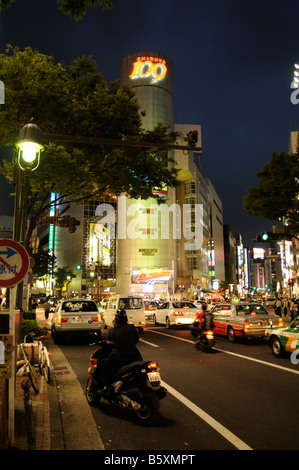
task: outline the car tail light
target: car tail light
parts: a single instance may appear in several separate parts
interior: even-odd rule
[[[247,318],[244,322],[244,327],[245,329],[249,329],[250,327],[249,321]]]
[[[253,316],[256,315],[256,312],[251,312],[252,317]]]
[[[174,311],[173,314],[175,316],[183,316],[184,315],[183,312],[179,311]]]
[[[95,322],[101,322],[101,314],[96,315],[98,316],[92,317],[91,316],[91,320]]]
[[[68,317],[63,317],[60,315],[58,315],[57,319],[57,323],[66,323],[68,321]]]

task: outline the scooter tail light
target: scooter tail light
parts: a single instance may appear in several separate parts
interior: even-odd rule
[[[93,359],[90,359],[90,368],[98,367],[97,366],[97,361]]]
[[[147,369],[153,371],[153,370],[157,370],[158,368],[158,364],[155,362],[149,362],[151,363],[147,364]]]

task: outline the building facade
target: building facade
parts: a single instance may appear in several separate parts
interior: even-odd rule
[[[107,222],[107,214],[97,208],[101,207],[101,201],[95,200],[88,206],[74,205],[65,206],[64,212],[75,217],[81,222],[75,233],[71,234],[66,229],[54,227],[54,252],[58,261],[58,266],[69,266],[77,275],[65,289],[70,292],[75,291],[81,295],[90,294],[100,297],[110,292],[140,294],[146,297],[167,298],[174,295],[194,296],[203,290],[217,288],[225,278],[222,209],[222,204],[210,180],[204,177],[201,169],[200,154],[196,151],[170,150],[169,155],[170,159],[175,161],[180,170],[178,177],[181,184],[176,188],[164,188],[159,195],[165,198],[165,203],[158,206],[154,198],[144,201],[131,199],[123,195],[110,202],[113,208],[111,223]],[[183,137],[191,130],[197,132],[199,148],[201,144],[201,125],[174,125],[173,66],[171,60],[163,54],[153,51],[142,51],[127,55],[120,63],[120,84],[131,86],[139,102],[144,130],[151,130],[159,123],[169,127],[170,131],[180,132],[184,143]],[[110,229],[114,222],[117,227],[117,236],[113,239]]]

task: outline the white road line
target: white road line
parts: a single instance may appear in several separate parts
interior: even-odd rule
[[[257,359],[246,356],[236,353],[219,348],[214,347],[213,349],[224,353],[230,355],[254,362],[264,365],[282,370],[286,372],[287,372],[299,375],[299,370],[295,370],[282,366]],[[171,335],[164,333],[151,329],[150,331],[155,333],[158,334],[170,337],[170,338],[175,339],[182,341],[188,342],[193,344],[193,341]]]
[[[169,385],[162,380],[162,386],[164,386],[167,390],[170,393],[174,396],[198,416],[214,429],[239,450],[253,450],[249,446],[217,421],[196,405]]]
[[[144,340],[140,338],[139,341],[143,343],[147,344],[153,347],[159,348],[160,346],[149,342]]]

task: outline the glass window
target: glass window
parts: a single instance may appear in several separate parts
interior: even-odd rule
[[[139,309],[143,308],[143,302],[141,298],[120,298],[119,301],[119,308],[128,309]]]

